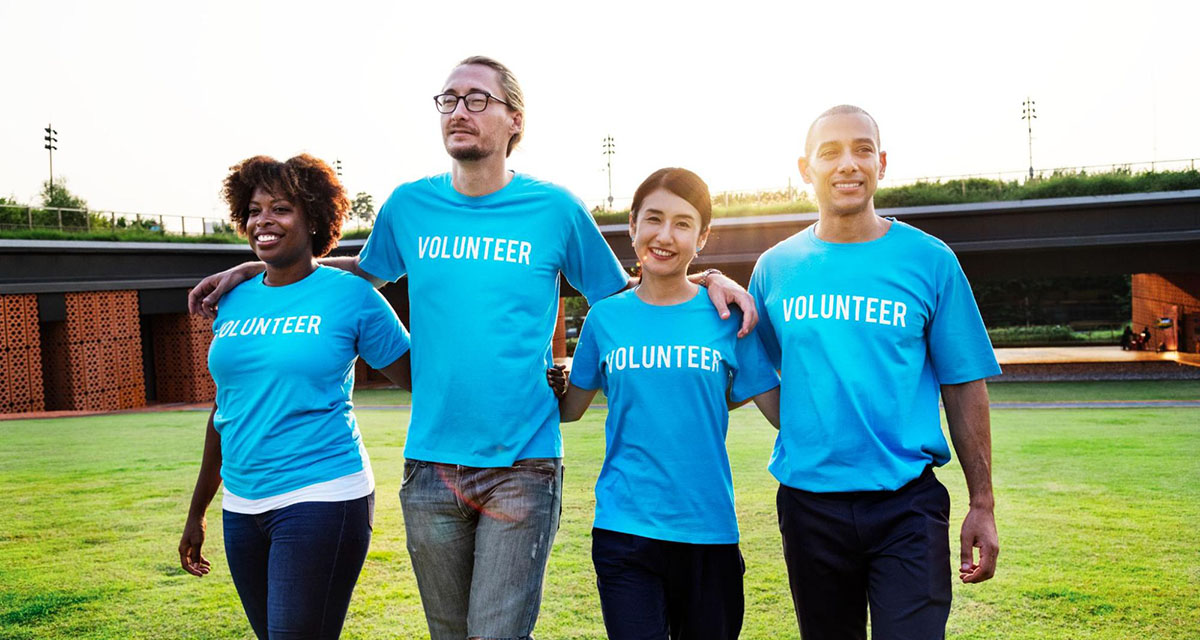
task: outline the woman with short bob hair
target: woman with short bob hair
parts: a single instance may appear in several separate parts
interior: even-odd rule
[[[741,558],[729,460],[725,445],[729,409],[753,399],[777,426],[779,378],[754,334],[739,340],[740,313],[721,321],[708,297],[687,279],[687,269],[710,235],[711,200],[707,186],[693,171],[670,167],[652,173],[635,192],[628,229],[642,270],[639,286],[598,302],[588,313],[576,350],[567,391],[559,406],[563,422],[578,420],[601,386],[607,396],[606,455],[597,483],[592,553],[604,619],[609,639],[692,638],[734,639],[739,635],[744,611]]]
[[[264,273],[240,284],[220,300],[208,364],[218,391],[209,419],[202,462],[179,549],[181,564],[188,573],[203,577],[212,568],[201,552],[205,539],[205,511],[223,481],[224,539],[228,566],[249,622],[258,638],[338,638],[353,590],[370,543],[374,501],[374,476],[351,406],[355,362],[359,356],[403,388],[409,387],[409,336],[386,300],[366,281],[344,271],[318,265],[316,258],[335,248],[350,204],[331,167],[310,155],[300,155],[283,162],[256,155],[233,167],[223,186],[232,221],[267,268]]]

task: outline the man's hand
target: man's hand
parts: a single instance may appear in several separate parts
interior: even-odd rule
[[[961,529],[961,554],[960,579],[965,583],[978,583],[990,579],[995,573],[999,547],[997,530],[993,510],[981,507],[969,508]],[[973,555],[975,548],[979,549],[978,563]]]
[[[738,334],[739,339],[747,336],[754,328],[758,321],[758,313],[753,297],[735,281],[721,273],[713,273],[707,276],[707,292],[720,317],[725,320],[730,317],[728,306],[735,303],[743,312],[743,320]]]
[[[263,262],[248,262],[207,277],[202,280],[189,292],[188,301],[189,312],[211,319],[215,319],[218,302],[226,293],[242,282],[266,270]]]

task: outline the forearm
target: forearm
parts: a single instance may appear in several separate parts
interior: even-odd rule
[[[220,471],[222,462],[220,435],[216,432],[213,422],[213,414],[210,412],[206,432],[204,450],[200,471],[197,479],[188,513],[188,519],[199,519],[203,518],[221,483]]]
[[[777,386],[768,391],[753,397],[754,402],[764,416],[777,430],[780,429],[780,387]]]
[[[361,269],[358,256],[339,256],[337,257],[325,257],[318,260],[321,265],[336,268],[351,273],[367,280],[376,288],[380,288],[388,282],[375,277]]]
[[[587,409],[599,390],[585,390],[573,385],[569,385],[567,391],[559,401],[561,422],[571,422],[579,420]]]
[[[411,375],[411,352],[407,352],[389,366],[379,369],[392,383],[405,390],[411,390],[412,386]]]
[[[951,440],[963,470],[969,494],[971,507],[992,510],[994,506],[991,467],[991,446],[989,401],[985,380],[977,380],[957,385],[942,385],[942,394]]]

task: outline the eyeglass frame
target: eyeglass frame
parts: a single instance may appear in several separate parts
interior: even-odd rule
[[[448,92],[436,95],[433,98],[438,112],[447,115],[454,113],[461,102],[463,103],[466,110],[471,113],[480,113],[485,112],[491,101],[497,102],[506,106],[512,108],[511,104],[492,95],[488,92],[480,90],[473,90],[461,96]],[[471,96],[476,94],[485,96],[485,104],[483,108],[477,111],[472,109],[466,103],[466,99]],[[452,96],[457,98],[453,108],[448,111],[442,111],[440,99],[445,96]]]

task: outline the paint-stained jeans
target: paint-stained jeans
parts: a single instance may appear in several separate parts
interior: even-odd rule
[[[406,460],[400,495],[406,527],[407,543],[432,640],[461,640],[469,638],[521,639],[530,637],[539,611],[544,573],[561,514],[562,478],[561,458],[538,458],[519,460],[512,467],[481,468]]]

